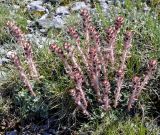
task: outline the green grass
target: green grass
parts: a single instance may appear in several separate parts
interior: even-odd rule
[[[23,31],[26,31],[27,21],[28,17],[26,12],[24,8],[21,7],[15,11],[15,9],[11,6],[9,6],[5,4],[0,4],[0,43],[3,44],[3,43],[9,41],[7,40],[11,40],[11,38],[7,31],[6,26],[7,21],[13,21],[17,23]]]
[[[112,118],[106,118],[104,122],[102,124],[98,125],[97,129],[96,130],[93,134],[94,135],[157,135],[160,131],[154,124],[156,123],[152,122],[146,122],[146,123],[138,117],[134,117],[136,118],[126,118],[126,120],[121,120],[123,121],[117,120],[116,121],[111,119]]]
[[[143,117],[136,115],[134,117],[130,117],[126,112],[122,112],[117,114],[113,110],[108,113],[104,115],[101,119],[96,118],[95,120],[91,119],[90,122],[86,123],[82,125],[79,131],[79,134],[83,135],[87,134],[98,135],[158,135],[159,132],[160,134],[160,129],[157,125],[156,121],[148,117]]]
[[[9,14],[8,8],[4,5],[0,5],[0,42],[1,42],[7,38],[7,32],[5,30],[5,24],[8,18]]]

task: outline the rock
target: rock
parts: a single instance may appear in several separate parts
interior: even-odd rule
[[[4,66],[3,65],[9,62],[9,59],[5,58],[1,58],[0,61],[0,65]]]
[[[47,18],[49,14],[47,13],[43,15],[39,20],[42,20]]]
[[[38,30],[42,33],[47,33],[48,30],[47,30],[43,28]]]
[[[38,5],[42,5],[44,3],[41,1],[34,1],[29,4],[29,5],[34,6]]]
[[[2,66],[10,61],[6,58],[5,57],[7,52],[7,48],[5,49],[4,47],[0,47],[0,66]]]
[[[69,10],[67,6],[61,6],[57,8],[56,11],[56,15],[69,15],[70,14]]]
[[[39,25],[46,29],[48,29],[52,27],[53,27],[53,23],[52,18],[46,18],[48,17],[44,18],[41,18],[38,20],[37,21]]]
[[[0,55],[2,55],[6,54],[7,51],[5,51],[7,50],[3,48],[5,47],[0,47]]]
[[[63,18],[60,16],[55,16],[52,21],[53,25],[53,27],[58,28],[63,28],[65,23],[64,18]]]
[[[46,15],[44,15],[39,19],[37,21],[40,26],[45,29],[50,29],[48,28],[54,27],[54,25],[53,21],[54,15],[44,14]]]
[[[78,11],[85,8],[88,9],[90,8],[84,3],[86,2],[76,2],[72,5],[71,10],[72,11]]]
[[[37,21],[39,25],[46,29],[48,29],[52,27],[57,28],[63,28],[65,23],[65,21],[64,16],[59,15],[55,16],[54,15],[52,16],[45,15],[47,16],[43,16]]]
[[[3,71],[0,71],[0,85],[2,80],[3,81],[7,80],[8,76],[7,77],[7,72]],[[6,134],[9,135],[18,135],[16,134]]]
[[[47,9],[42,6],[43,2],[41,1],[35,1],[31,2],[28,6],[27,4],[27,9],[30,11],[42,11],[46,12]]]

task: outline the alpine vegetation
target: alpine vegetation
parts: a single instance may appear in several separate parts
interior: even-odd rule
[[[130,51],[132,46],[132,41],[133,35],[132,31],[127,29],[124,34],[123,45],[123,49],[121,57],[119,59],[116,53],[116,43],[118,35],[122,27],[123,27],[124,19],[122,16],[118,16],[115,21],[113,25],[109,27],[105,30],[105,36],[101,36],[95,25],[94,25],[88,10],[86,9],[81,10],[81,15],[83,22],[82,30],[80,35],[78,30],[74,27],[69,27],[67,32],[71,39],[74,40],[74,44],[68,41],[64,41],[63,47],[59,47],[56,43],[50,44],[50,50],[60,57],[65,67],[66,72],[74,83],[75,87],[69,90],[70,94],[78,108],[82,111],[84,115],[90,116],[90,112],[87,110],[90,106],[86,89],[86,87],[90,87],[94,92],[97,103],[106,111],[110,110],[113,106],[115,109],[119,105],[123,90],[122,87],[124,83],[125,79],[125,74],[127,70],[127,66],[126,63],[129,57],[131,57]],[[33,89],[29,79],[39,80],[39,74],[33,55],[32,45],[25,38],[24,34],[19,27],[12,22],[7,22],[7,26],[10,32],[13,36],[18,44],[22,47],[27,64],[29,67],[29,75],[26,74],[22,64],[16,52],[9,52],[8,56],[11,60],[19,73],[21,80],[25,85],[30,92],[32,96],[37,96]],[[139,97],[142,91],[148,83],[155,71],[157,66],[157,61],[153,59],[148,62],[147,70],[143,77],[135,76],[132,80],[132,92],[128,99],[128,110],[130,110],[136,101]],[[111,82],[115,83],[112,88]],[[116,75],[113,77],[111,76]],[[111,90],[114,89],[114,91]]]
[[[116,109],[118,105],[122,94],[122,87],[125,80],[125,74],[127,70],[126,62],[129,57],[131,57],[130,53],[131,45],[133,34],[131,30],[127,30],[124,34],[123,47],[122,55],[119,60],[116,54],[116,43],[117,37],[120,31],[121,27],[123,27],[124,18],[121,16],[117,17],[113,25],[105,30],[105,36],[101,37],[99,32],[96,27],[93,23],[90,15],[88,10],[84,9],[81,12],[81,16],[83,20],[82,32],[80,32],[74,27],[68,27],[68,33],[71,39],[75,41],[74,45],[68,41],[64,41],[63,47],[59,47],[56,43],[51,44],[50,49],[52,51],[61,58],[65,66],[66,71],[69,76],[71,80],[73,80],[75,84],[74,88],[70,90],[70,94],[73,98],[74,101],[77,106],[85,115],[90,116],[88,109],[90,104],[88,99],[87,92],[85,87],[88,86],[93,89],[98,103],[102,106],[102,108],[106,111],[110,110],[112,106]],[[148,64],[147,72],[143,78],[136,76],[133,78],[133,82],[132,86],[133,92],[129,98],[128,105],[128,110],[130,110],[140,95],[142,90],[143,90],[151,78],[156,69],[157,64],[157,60],[150,60]],[[112,87],[111,83],[115,77],[115,86]],[[110,72],[112,71],[115,75],[112,79]],[[78,34],[83,32],[83,35]],[[114,87],[114,92],[111,91]]]

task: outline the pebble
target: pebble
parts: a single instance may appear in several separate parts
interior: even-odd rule
[[[65,15],[69,15],[70,14],[69,10],[67,6],[61,6],[57,8],[56,11],[56,15],[63,15],[61,16]]]
[[[46,8],[42,6],[43,2],[41,1],[35,1],[31,2],[31,3],[27,5],[27,9],[30,11],[42,11],[46,12]]]
[[[71,10],[72,11],[78,11],[82,9],[89,9],[89,7],[84,3],[86,2],[76,2],[72,5]]]
[[[59,16],[55,16],[52,21],[54,27],[57,28],[63,28],[65,23],[64,18],[63,17],[58,15]]]

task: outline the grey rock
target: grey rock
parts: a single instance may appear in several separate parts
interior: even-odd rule
[[[53,27],[58,28],[63,28],[65,23],[64,17],[63,19],[61,16],[55,16],[54,18],[53,16],[52,24],[53,22]]]
[[[43,2],[39,0],[40,1],[33,1],[29,4],[32,5],[34,6],[35,5],[42,5],[43,3]]]
[[[65,21],[64,17],[60,15],[54,16],[55,15],[51,16],[50,16],[46,14],[47,15],[43,16],[38,20],[36,21],[40,24],[39,25],[46,29],[48,29],[52,27],[57,28],[63,28],[65,23]]]
[[[41,1],[35,1],[31,2],[28,6],[27,4],[27,9],[30,11],[46,11],[47,9],[41,5],[44,3]]]
[[[70,14],[69,10],[67,6],[61,6],[56,9],[56,14],[59,15],[69,15]]]
[[[47,33],[45,32],[49,31],[44,28],[38,30],[42,33]]]
[[[0,71],[0,81],[2,81],[6,80],[7,78],[7,73],[4,71]],[[11,135],[13,134],[9,134],[9,131],[8,134],[6,133],[7,135]],[[12,135],[17,135],[18,134],[14,134]],[[2,82],[0,82],[0,83],[1,83]]]
[[[44,15],[39,19],[37,21],[39,25],[46,29],[48,29],[52,27],[53,27],[52,17],[53,18],[52,16],[49,16],[49,14],[46,14]]]
[[[76,2],[72,5],[71,10],[72,11],[78,11],[85,8],[88,9],[89,9],[89,6],[86,5],[85,2]]]
[[[41,26],[46,29],[48,29],[54,26],[53,25],[52,19],[48,18],[44,19],[40,19],[37,21],[39,24]]]
[[[10,60],[6,58],[1,58],[0,61],[0,65],[3,65],[9,62]]]
[[[0,49],[0,55],[4,55],[6,52],[6,48],[5,50],[2,46]]]

